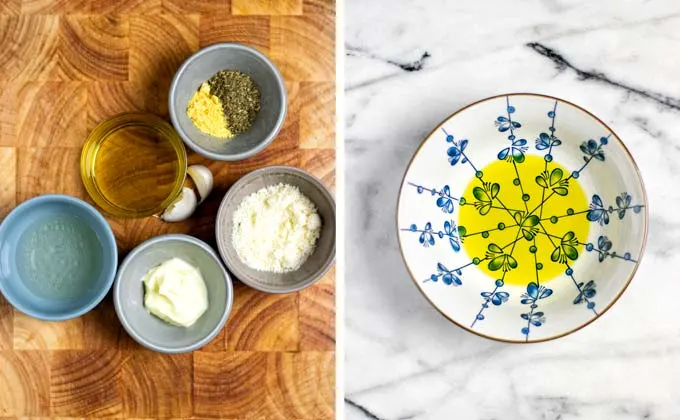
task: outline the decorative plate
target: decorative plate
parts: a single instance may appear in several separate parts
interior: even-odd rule
[[[623,143],[607,125],[584,109],[561,99],[535,94],[512,94],[489,98],[465,107],[448,118],[427,137],[413,157],[402,183],[398,206],[398,237],[404,260],[416,284],[431,303],[448,319],[469,331],[488,338],[512,342],[537,342],[561,337],[587,325],[611,307],[629,284],[638,266],[646,241],[648,217],[645,191],[637,166]]]

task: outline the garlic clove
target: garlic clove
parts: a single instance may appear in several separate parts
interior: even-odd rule
[[[172,202],[162,214],[161,219],[167,222],[176,222],[184,220],[190,217],[198,206],[198,200],[195,193],[191,188],[183,187],[182,191],[176,200]]]
[[[210,193],[213,187],[213,176],[210,170],[206,167],[202,165],[192,165],[187,168],[187,173],[191,178],[198,191],[199,197],[200,198],[197,204],[201,204],[207,197]]]

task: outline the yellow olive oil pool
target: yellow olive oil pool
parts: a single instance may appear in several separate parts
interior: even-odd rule
[[[481,269],[494,279],[501,279],[507,284],[524,286],[532,281],[546,282],[565,272],[566,265],[573,262],[567,254],[573,256],[573,249],[580,254],[588,237],[589,223],[584,214],[574,214],[588,208],[586,196],[577,179],[571,177],[569,171],[554,161],[546,162],[542,156],[526,155],[521,163],[510,160],[498,160],[483,168],[479,177],[474,177],[465,189],[460,207],[459,224],[463,238],[463,247],[470,259],[476,262]]]

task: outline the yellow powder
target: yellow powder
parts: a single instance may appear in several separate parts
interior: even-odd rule
[[[218,97],[210,94],[210,87],[208,83],[203,83],[198,91],[194,94],[189,102],[187,109],[187,115],[199,130],[212,136],[223,138],[230,138],[234,136],[227,127],[226,117],[223,112],[222,104]]]

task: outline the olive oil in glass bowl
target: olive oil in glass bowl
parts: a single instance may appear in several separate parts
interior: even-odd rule
[[[123,113],[101,122],[89,135],[82,150],[80,166],[82,179],[86,189],[95,203],[106,212],[114,216],[133,218],[145,217],[162,213],[181,192],[187,169],[187,158],[183,143],[171,125],[159,117],[151,114],[137,113]]]

